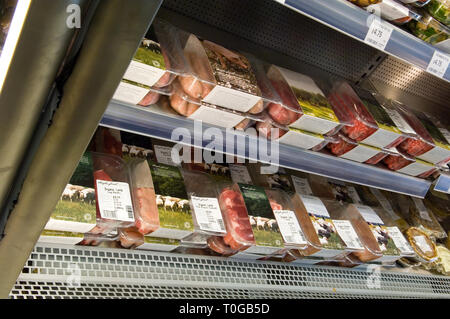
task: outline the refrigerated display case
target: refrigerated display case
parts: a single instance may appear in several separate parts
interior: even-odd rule
[[[314,151],[265,140],[256,134],[235,131],[227,136],[227,127],[199,122],[171,111],[168,105],[147,103],[145,107],[112,98],[137,50],[156,16],[184,30],[234,52],[248,53],[267,62],[313,78],[320,89],[326,93],[329,78],[343,79],[356,86],[379,92],[387,98],[400,101],[413,109],[429,113],[442,118],[448,107],[450,72],[448,68],[437,72],[428,66],[437,49],[395,25],[385,48],[378,50],[364,41],[370,26],[368,13],[345,0],[288,0],[284,1],[262,0],[247,2],[232,0],[221,2],[194,0],[137,1],[132,7],[124,0],[97,3],[86,11],[90,21],[73,34],[61,17],[58,23],[64,23],[65,40],[53,41],[59,45],[59,60],[45,68],[49,79],[47,87],[32,88],[33,95],[40,89],[40,99],[33,98],[34,112],[27,122],[15,127],[23,138],[15,140],[14,157],[7,159],[16,166],[1,183],[1,216],[4,220],[0,242],[0,269],[5,279],[0,284],[0,297],[22,298],[91,297],[155,297],[274,298],[278,297],[341,298],[450,297],[450,278],[417,269],[381,268],[380,287],[371,289],[367,284],[372,272],[364,267],[348,268],[275,261],[228,258],[214,255],[203,248],[182,248],[182,242],[162,243],[148,239],[142,245],[172,246],[167,251],[125,250],[106,240],[96,247],[78,246],[37,241],[89,141],[98,125],[176,143],[175,129],[181,129],[188,137],[182,143],[206,150],[214,150],[207,132],[217,132],[226,136],[224,145],[233,140],[238,142],[225,150],[228,155],[244,149],[245,159],[267,164],[274,160],[268,155],[252,152],[252,146],[264,142],[278,154],[275,164],[285,168],[421,198],[425,197],[438,173],[426,180],[389,170],[381,165],[369,165],[334,156],[326,150]],[[28,47],[19,44],[34,33],[27,26],[39,1],[32,1],[0,98],[0,105],[12,102],[3,93],[25,96],[27,86],[21,84],[16,77],[19,73],[14,65],[24,58]],[[70,283],[74,270],[80,279],[79,286]],[[17,110],[23,113],[26,104],[23,98]],[[186,253],[168,252],[176,245]],[[31,216],[33,210],[33,226],[24,224]],[[41,108],[46,110],[47,117],[38,117]],[[32,132],[39,132],[40,139],[31,139]],[[50,95],[52,86],[58,89],[58,95]],[[38,191],[46,185],[46,194]],[[6,161],[0,167],[9,167]],[[8,135],[4,140],[12,143]]]

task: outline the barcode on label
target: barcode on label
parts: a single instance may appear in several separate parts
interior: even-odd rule
[[[135,218],[134,217],[132,206],[128,205],[126,205],[125,208],[128,215],[128,218],[133,219],[131,218]]]
[[[223,219],[218,219],[217,221],[219,225],[221,230],[225,231],[225,227],[224,224]]]
[[[103,210],[103,212],[104,218],[108,218],[117,219],[117,215],[115,211],[105,210]]]

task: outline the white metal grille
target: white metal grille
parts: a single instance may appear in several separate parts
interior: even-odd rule
[[[188,255],[90,247],[79,247],[47,244],[37,244],[11,293],[11,298],[52,298],[105,297],[186,298],[315,298],[322,297],[333,298],[440,297],[450,298],[450,278],[442,276],[418,275],[381,271],[379,279],[379,286],[372,288],[367,284],[372,273],[362,270],[300,265],[274,262],[244,261],[226,258]],[[73,276],[78,276],[80,287],[71,286]]]

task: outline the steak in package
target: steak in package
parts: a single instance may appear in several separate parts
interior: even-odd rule
[[[381,148],[387,148],[396,146],[404,140],[404,135],[383,105],[380,105],[373,95],[367,91],[354,87],[346,82],[339,81],[334,84],[329,96],[329,99],[338,118],[342,121],[350,123],[342,128],[342,132],[354,141],[368,145]]]
[[[335,132],[340,129],[342,123],[338,119],[326,97],[322,91],[311,77],[273,65],[267,70],[267,75],[280,98],[282,102],[269,104],[267,109],[269,114],[274,121],[279,124],[313,133],[323,134]]]
[[[151,233],[151,236],[174,239],[181,239],[193,233],[194,229],[191,210],[189,203],[188,196],[184,183],[183,175],[178,167],[142,160],[137,160],[131,163],[131,169],[133,194],[135,209],[136,227],[142,234],[146,235]]]

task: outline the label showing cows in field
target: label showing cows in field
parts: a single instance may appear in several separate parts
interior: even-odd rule
[[[333,223],[339,235],[349,249],[355,249],[360,250],[364,249],[364,248],[359,238],[350,221],[344,220],[333,220]]]
[[[430,216],[426,207],[421,199],[415,198],[414,197],[412,198],[418,211],[421,218],[428,221],[433,222],[433,221]]]
[[[390,236],[393,240],[396,246],[400,251],[403,254],[407,255],[414,254],[414,251],[405,238],[401,232],[397,227],[387,227]]]
[[[223,219],[218,200],[214,198],[191,196],[191,201],[196,219],[200,230],[213,232],[217,233],[221,233],[225,234],[226,232]]]
[[[171,153],[172,151],[172,147],[165,146],[159,145],[154,145],[154,149],[157,162],[160,163],[172,166],[180,166],[180,165],[173,162]]]
[[[239,183],[238,185],[244,199],[245,205],[249,216],[255,240],[256,246],[274,247],[276,248],[283,247],[283,239],[272,209],[271,204],[264,190],[264,188],[257,186]],[[252,248],[251,252],[256,252]]]
[[[302,178],[295,176],[291,175],[292,182],[293,182],[296,193],[302,195],[313,195],[312,190],[307,179],[306,178]]]
[[[345,244],[338,234],[336,229],[325,206],[319,197],[311,196],[302,194],[298,196],[300,196],[313,225],[316,232],[319,238],[321,244],[324,249],[340,250],[345,249]]]
[[[158,209],[160,224],[161,228],[170,229],[174,234],[179,233],[181,238],[187,235],[183,232],[175,232],[175,230],[186,231],[193,231],[194,227],[189,203],[183,177],[178,167],[163,164],[159,163],[149,162],[154,187],[157,198],[160,197],[161,200],[158,205]],[[163,236],[159,232],[153,235],[160,237],[170,237],[165,231]],[[179,239],[178,236],[174,239]]]
[[[279,226],[281,233],[286,244],[298,245],[302,245],[307,244],[307,242],[294,212],[289,210],[274,210],[274,214]]]
[[[77,167],[70,180],[63,191],[60,198],[44,229],[59,231],[63,231],[79,233],[89,232],[96,224],[96,198],[94,186],[93,167],[92,157],[90,152],[85,152],[79,162]]]
[[[234,183],[253,184],[252,180],[248,171],[247,167],[243,165],[229,164],[229,167],[232,180]]]
[[[129,221],[134,222],[134,216],[129,185],[128,183],[98,180],[97,181],[98,203],[100,214],[102,218],[123,221]]]

